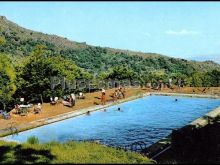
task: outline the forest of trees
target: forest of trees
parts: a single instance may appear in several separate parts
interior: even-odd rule
[[[127,79],[130,80],[137,80],[143,87],[147,82],[156,83],[160,81],[167,83],[169,78],[172,78],[175,85],[179,79],[184,80],[186,86],[201,87],[220,86],[220,71],[214,70],[207,72],[201,72],[192,68],[188,65],[178,64],[178,62],[174,65],[170,65],[169,61],[162,59],[158,59],[151,63],[146,64],[148,61],[153,59],[143,60],[134,59],[142,57],[132,57],[123,59],[125,55],[121,55],[118,59],[114,58],[107,61],[102,61],[102,58],[96,57],[97,55],[95,52],[91,53],[91,57],[88,57],[89,53],[81,54],[85,56],[79,60],[67,58],[63,55],[51,55],[45,45],[40,44],[35,47],[30,55],[25,57],[22,61],[16,62],[12,62],[11,56],[6,54],[0,54],[0,81],[1,86],[0,93],[1,107],[5,109],[7,105],[12,105],[16,102],[18,98],[23,97],[30,102],[39,101],[39,99],[43,99],[44,101],[48,101],[51,95],[62,96],[68,91],[62,90],[61,86],[58,86],[52,90],[51,85],[50,78],[54,76],[60,77],[64,77],[68,80],[85,79],[95,82],[98,80],[106,80],[110,79],[121,80]],[[97,48],[94,50],[103,51],[105,50]],[[98,66],[102,66],[104,67],[99,69]],[[76,55],[71,57],[76,59]],[[158,68],[156,69],[149,69],[151,68]],[[75,92],[78,90],[74,88]]]

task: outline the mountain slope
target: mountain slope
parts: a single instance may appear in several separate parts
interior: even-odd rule
[[[87,45],[85,42],[81,43],[73,41],[71,41],[66,38],[60,37],[56,35],[50,35],[39,32],[31,31],[33,30],[26,29],[6,19],[6,17],[2,16],[0,16],[0,25],[1,29],[0,29],[2,32],[6,32],[4,34],[12,37],[16,35],[16,39],[14,40],[24,40],[22,41],[28,40],[32,40],[37,41],[41,40],[55,45],[57,48],[64,49],[84,49],[90,47],[94,47],[90,45]],[[130,55],[139,55],[145,57],[150,57],[155,56],[157,57],[162,55],[151,53],[147,53],[137,52],[126,50],[116,49],[110,48],[106,48],[108,51],[116,53],[116,52],[121,53],[127,53]]]
[[[14,59],[18,59],[24,57],[28,55],[34,50],[35,46],[41,44],[46,46],[46,55],[54,55],[59,54],[66,58],[70,59],[79,66],[93,73],[95,73],[107,70],[118,65],[123,65],[128,67],[132,69],[137,73],[149,71],[159,70],[163,69],[169,73],[178,72],[185,74],[189,74],[196,70],[202,71],[206,72],[215,69],[220,70],[220,66],[216,63],[212,62],[202,62],[188,61],[184,59],[179,59],[153,53],[145,53],[126,50],[115,49],[111,48],[106,48],[88,45],[85,43],[81,43],[69,40],[65,38],[54,35],[50,35],[26,29],[8,20],[4,16],[0,16],[0,41],[2,40],[3,43],[0,47],[0,52],[11,54]]]

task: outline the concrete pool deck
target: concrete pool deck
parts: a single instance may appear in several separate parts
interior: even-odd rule
[[[107,108],[108,107],[112,106],[125,102],[137,99],[143,97],[151,95],[155,95],[172,96],[181,96],[207,98],[213,98],[220,99],[220,96],[212,95],[203,95],[193,94],[175,93],[155,92],[145,92],[147,93],[135,95],[122,100],[118,100],[117,103],[113,102],[111,102],[105,105],[98,105],[86,108],[81,109],[76,111],[72,111],[67,113],[65,113],[51,117],[41,119],[30,122],[27,124],[22,124],[18,126],[16,126],[17,131],[20,132],[38,127],[49,124],[67,119],[81,115],[85,114],[89,111],[91,112]],[[13,127],[9,128],[8,128],[1,130],[0,131],[0,137],[3,137],[9,135],[13,133],[12,131]],[[213,113],[212,110],[209,114],[209,116],[215,116],[220,114],[220,106],[219,109],[216,111],[215,109]],[[202,118],[197,121],[200,125],[205,121]]]

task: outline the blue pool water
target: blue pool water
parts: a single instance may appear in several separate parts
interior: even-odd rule
[[[93,112],[89,115],[83,115],[37,128],[22,132],[16,135],[6,137],[7,140],[13,140],[21,142],[25,142],[30,136],[36,136],[41,143],[48,142],[53,140],[61,142],[72,140],[85,140],[98,139],[101,143],[116,146],[123,146],[131,144],[138,141],[142,141],[150,145],[170,134],[173,129],[179,128],[200,117],[220,105],[220,100],[218,99],[197,98],[166,96],[146,96],[146,97],[131,101],[107,108],[106,113],[102,110]],[[119,106],[122,111],[116,111]],[[174,101],[177,97],[178,101]]]

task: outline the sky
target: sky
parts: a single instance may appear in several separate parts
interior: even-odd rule
[[[0,15],[6,16],[6,18],[25,28],[49,34],[54,34],[79,42],[85,42],[91,45],[147,52],[158,53],[169,56],[188,59],[199,58],[206,59],[211,58],[220,62],[220,2],[106,2],[101,2],[0,2]]]

